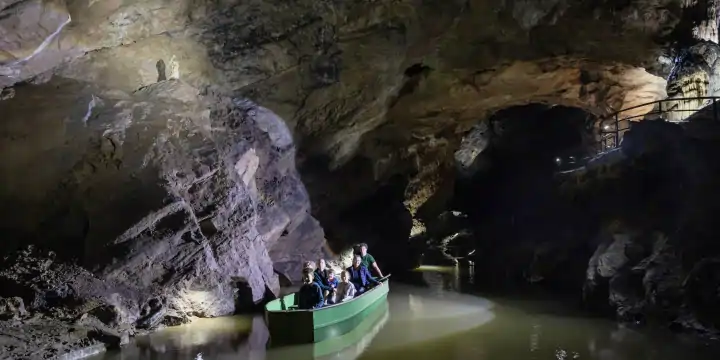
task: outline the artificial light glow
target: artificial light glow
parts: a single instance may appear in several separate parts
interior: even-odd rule
[[[444,266],[426,265],[422,265],[412,270],[414,271],[423,272],[430,271],[428,272],[447,273],[451,273],[457,270],[455,268],[454,266]]]
[[[212,301],[212,295],[207,291],[195,291],[191,290],[187,292],[187,299],[195,303],[201,304],[204,303],[208,303]]]
[[[610,126],[608,125],[604,125],[604,130],[609,130],[610,128]]]
[[[555,161],[558,163],[562,162],[560,161],[562,160],[558,157],[554,159],[556,160]]]

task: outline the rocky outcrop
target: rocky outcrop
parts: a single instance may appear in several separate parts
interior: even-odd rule
[[[73,82],[60,81],[37,87],[19,89],[14,102],[0,103],[0,113],[19,115],[4,117],[3,163],[0,173],[4,183],[0,196],[5,204],[1,228],[56,254],[55,260],[31,253],[4,260],[0,296],[23,298],[29,312],[45,312],[60,308],[82,315],[79,309],[89,303],[113,308],[113,326],[154,327],[163,322],[182,322],[190,316],[216,316],[234,313],[240,288],[250,288],[251,297],[246,301],[257,302],[280,289],[272,261],[298,268],[303,257],[319,258],[325,240],[319,224],[311,218],[308,196],[294,166],[295,148],[286,124],[273,113],[246,100],[199,94],[196,89],[179,80],[167,80],[143,88],[131,94],[103,90]],[[67,98],[38,101],[44,90],[66,88]],[[74,259],[90,271],[63,264]],[[35,147],[39,138],[44,139],[43,147]],[[25,167],[27,176],[17,172]]]
[[[707,109],[696,114],[682,125],[659,121],[644,121],[633,125],[619,150],[604,155],[613,160],[586,167],[583,171],[548,174],[553,171],[536,158],[547,146],[538,139],[523,142],[533,146],[507,146],[506,152],[498,153],[500,143],[510,141],[511,127],[506,127],[505,137],[495,135],[486,151],[505,161],[501,163],[490,157],[491,170],[476,174],[456,190],[452,205],[468,213],[467,223],[451,225],[448,230],[471,230],[475,253],[468,258],[473,262],[478,286],[499,288],[516,287],[525,289],[539,287],[581,295],[587,308],[638,325],[646,324],[716,336],[718,332],[718,318],[710,309],[717,306],[717,260],[720,250],[715,241],[719,229],[714,219],[719,201],[715,184],[720,173],[714,161],[720,150],[717,145],[720,126],[707,113]],[[518,123],[528,127],[533,111],[519,112],[527,121]],[[548,135],[537,129],[528,128],[540,137]],[[523,156],[515,160],[510,149]]]
[[[716,265],[718,250],[713,240],[717,228],[711,219],[717,205],[717,193],[711,184],[718,175],[717,168],[713,164],[718,149],[712,133],[717,134],[717,125],[696,115],[682,128],[664,123],[646,123],[636,125],[629,135],[627,160],[616,166],[616,177],[596,177],[587,184],[584,191],[595,192],[595,196],[608,196],[626,210],[611,215],[607,209],[601,217],[614,217],[622,219],[620,228],[616,225],[606,229],[598,247],[589,261],[584,289],[585,298],[589,305],[613,311],[623,320],[641,323],[647,322],[668,325],[677,330],[687,329],[706,334],[717,334],[719,323],[717,317],[709,309],[716,306],[717,296]],[[651,192],[641,191],[638,186],[652,186]]]
[[[709,41],[716,43],[720,40],[718,37],[718,25],[720,25],[718,18],[718,5],[720,5],[716,0],[706,0],[702,1],[694,0],[686,0],[683,5],[687,8],[689,13],[692,14],[687,18],[693,18],[695,21],[692,33],[693,37],[700,40]]]
[[[462,176],[466,177],[470,177],[482,167],[482,160],[479,156],[488,146],[493,136],[492,127],[486,122],[482,122],[471,129],[462,139],[459,150],[455,151],[454,158],[458,173]]]
[[[716,42],[704,41],[683,50],[677,59],[668,79],[667,91],[669,101],[663,102],[660,111],[664,112],[664,118],[669,121],[676,122],[685,120],[701,109],[712,103],[711,97],[720,96],[720,64],[718,60],[720,56],[720,47]]]
[[[717,261],[712,254],[691,266],[683,261],[682,255],[685,251],[682,244],[673,241],[663,234],[638,234],[634,236],[626,234],[614,234],[614,239],[601,245],[590,260],[584,290],[584,297],[588,305],[596,309],[608,309],[616,313],[619,319],[638,324],[649,322],[654,325],[664,325],[676,330],[690,330],[709,335],[718,335],[718,319],[710,309],[717,306],[716,281],[717,266],[713,266]]]

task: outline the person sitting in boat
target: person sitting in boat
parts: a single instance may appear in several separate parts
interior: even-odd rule
[[[327,272],[328,283],[335,289],[337,289],[338,285],[339,284],[334,272],[332,269],[328,269]]]
[[[382,278],[383,276],[382,272],[373,256],[367,252],[368,248],[367,244],[363,243],[359,247],[360,252],[361,260],[362,265],[366,267],[367,269],[372,270],[380,277]]]
[[[312,271],[304,271],[302,281],[303,281],[303,285],[298,292],[298,309],[317,309],[323,306],[324,302],[323,292],[319,285],[313,281],[314,277]]]
[[[356,290],[356,294],[359,295],[363,293],[372,287],[380,284],[380,282],[373,278],[369,271],[366,267],[362,265],[362,259],[360,255],[356,255],[353,261],[353,265],[347,268],[347,272],[348,272],[350,276],[350,280],[354,285]]]
[[[338,303],[346,301],[351,299],[355,296],[356,290],[354,284],[350,280],[350,274],[346,271],[342,271],[341,276],[341,281],[338,283],[333,303]]]
[[[324,298],[331,298],[335,290],[328,280],[328,270],[326,267],[326,263],[324,259],[319,259],[317,268],[314,272],[314,282],[318,284],[323,291]]]

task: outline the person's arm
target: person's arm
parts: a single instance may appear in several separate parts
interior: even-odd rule
[[[336,302],[341,302],[345,301],[347,296],[348,288],[347,284],[343,283],[338,285],[338,293],[336,294],[338,301]]]
[[[380,282],[373,278],[370,272],[367,268],[365,268],[362,270],[366,272],[366,277],[368,280],[370,282],[376,285],[379,285],[380,283]]]
[[[344,300],[348,300],[353,298],[355,296],[356,290],[356,289],[354,285],[355,284],[349,283],[347,287],[346,294],[346,295],[344,298]]]
[[[323,280],[319,275],[318,273],[314,273],[314,280],[317,285],[324,291],[324,290],[331,291],[332,289],[332,287],[328,285],[325,284]]]
[[[353,281],[351,280],[350,282],[356,290],[362,287],[363,285],[359,280],[357,281]]]
[[[372,266],[377,273],[380,278],[384,277],[383,276],[382,272],[379,267],[378,268],[377,262],[373,262],[372,265]]]
[[[369,258],[369,267],[370,267],[377,273],[378,277],[382,278],[383,276],[382,272],[377,264],[377,262],[372,255],[368,254]]]

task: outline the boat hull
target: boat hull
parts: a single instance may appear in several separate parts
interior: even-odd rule
[[[290,294],[270,302],[265,306],[265,318],[270,334],[270,346],[280,346],[297,344],[316,343],[330,338],[347,334],[360,324],[369,315],[379,307],[381,303],[386,302],[389,289],[389,281],[384,279],[381,286],[377,286],[360,296],[345,302],[324,307],[319,309],[309,310],[290,310],[289,307],[296,304],[296,293]]]

